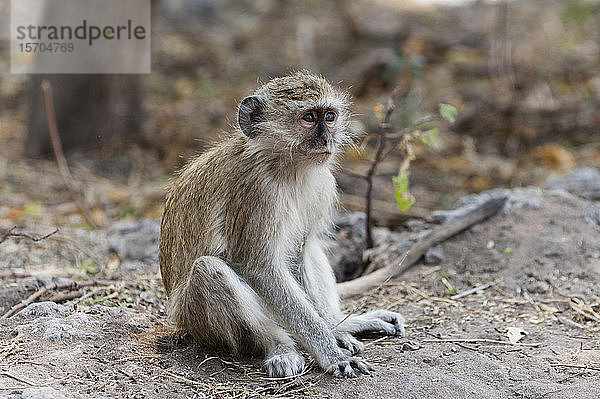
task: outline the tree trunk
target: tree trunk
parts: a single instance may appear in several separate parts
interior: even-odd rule
[[[47,79],[52,85],[57,122],[64,150],[68,152],[72,148],[100,149],[110,144],[138,141],[142,139],[142,102],[143,96],[142,83],[143,75],[34,75],[30,90],[30,105],[25,143],[25,155],[32,157],[45,156],[52,153],[52,151],[40,85],[43,79]]]
[[[101,149],[109,146],[120,145],[143,141],[143,111],[142,107],[146,76],[133,74],[53,74],[51,75],[32,75],[29,99],[30,108],[27,119],[27,128],[24,146],[25,155],[31,157],[48,156],[52,151],[41,88],[42,80],[47,79],[51,84],[58,128],[65,153],[74,148],[93,149]],[[160,0],[151,0],[152,21],[156,21],[156,16],[161,13]],[[63,11],[50,7],[44,13],[55,13]]]

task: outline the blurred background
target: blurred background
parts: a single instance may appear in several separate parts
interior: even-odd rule
[[[411,190],[417,200],[411,214],[426,216],[430,210],[449,207],[463,195],[492,188],[540,184],[551,175],[600,164],[600,0],[429,1],[369,0],[352,1],[292,0],[152,0],[152,73],[148,75],[10,75],[8,28],[0,32],[0,230],[17,225],[37,226],[113,227],[144,218],[160,218],[164,196],[173,172],[235,124],[237,103],[261,82],[303,67],[323,75],[353,93],[355,115],[352,130],[367,133],[377,129],[376,104],[384,104],[394,88],[399,88],[392,124],[396,131],[422,116],[437,112],[439,102],[455,105],[459,116],[453,125],[441,124],[438,143],[432,148],[417,148],[417,159],[411,166]],[[380,165],[375,189],[377,218],[379,224],[400,225],[404,217],[395,203],[391,177],[397,173],[399,158],[392,157]],[[55,162],[40,90],[41,79],[52,82],[58,127],[72,177],[71,183],[66,182]],[[365,187],[340,171],[338,176],[346,209],[361,210]],[[371,149],[368,145],[363,153],[349,152],[344,164],[356,171],[366,168]],[[0,0],[0,26],[9,27],[9,0]]]

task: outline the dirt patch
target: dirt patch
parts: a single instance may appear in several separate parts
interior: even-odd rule
[[[391,397],[420,398],[460,397],[465,398],[596,398],[600,396],[600,320],[596,320],[600,295],[600,228],[596,216],[600,204],[560,190],[529,189],[511,191],[517,198],[529,198],[528,207],[517,201],[506,211],[441,244],[441,262],[434,266],[417,265],[400,278],[344,304],[348,311],[362,312],[376,307],[399,311],[408,319],[406,339],[367,337],[363,356],[377,367],[373,375],[351,380],[337,380],[311,366],[301,377],[284,380],[267,379],[257,359],[237,359],[199,347],[176,334],[164,316],[164,294],[155,274],[134,288],[116,285],[93,297],[95,301],[68,302],[65,306],[46,302],[28,307],[22,314],[0,322],[0,398],[42,398],[119,397],[130,398],[301,396],[341,398],[356,397],[387,398]],[[5,283],[0,296],[4,310],[33,291],[17,278],[17,283]],[[454,300],[449,297],[483,283],[496,283],[486,290]],[[517,327],[528,333],[515,345],[508,344],[507,328]],[[24,240],[15,240],[9,249],[15,254],[15,246],[32,246]],[[118,274],[130,282],[136,280],[132,270]],[[56,245],[50,241],[36,246]]]

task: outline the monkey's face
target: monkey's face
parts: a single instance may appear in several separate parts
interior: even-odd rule
[[[336,142],[336,138],[339,134],[337,125],[339,112],[331,107],[323,108],[318,107],[297,113],[295,120],[298,126],[297,136],[299,137],[297,151],[302,155],[318,163],[322,163],[329,159],[331,155],[339,150],[340,143]]]
[[[347,133],[349,101],[346,94],[333,88],[323,78],[302,72],[285,77],[272,80],[258,90],[256,94],[245,98],[239,106],[238,121],[243,133],[258,144],[264,150],[296,163],[307,164],[322,164],[332,159],[341,152],[344,145],[351,141]]]

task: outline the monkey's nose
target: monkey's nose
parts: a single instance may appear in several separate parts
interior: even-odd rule
[[[331,153],[331,148],[332,146],[331,141],[322,139],[321,142],[323,146],[324,150],[322,151],[326,153]]]

